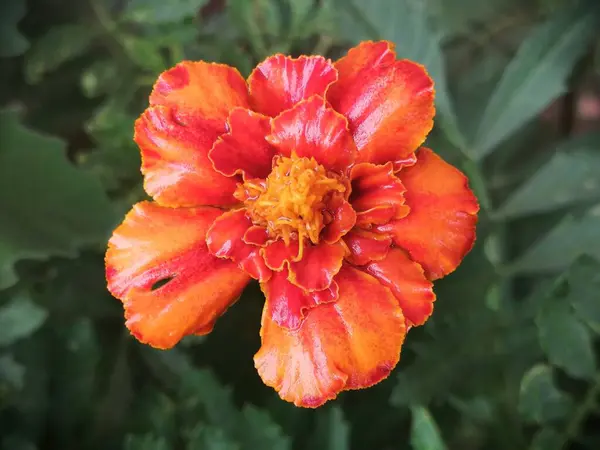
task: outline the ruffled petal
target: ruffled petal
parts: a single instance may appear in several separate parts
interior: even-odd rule
[[[205,120],[215,120],[224,126],[227,117],[231,109],[238,107],[249,107],[248,89],[245,81],[237,69],[223,64],[209,63],[202,61],[193,62],[189,61],[183,61],[160,75],[150,96],[150,105],[162,105],[175,107],[180,112],[185,111],[201,117]]]
[[[423,66],[408,60],[396,61],[392,45],[386,42],[364,42],[349,51],[347,55],[336,62],[335,66],[339,73],[339,79],[328,91],[327,98],[333,107],[347,118],[359,152],[357,161],[381,164],[391,161],[395,164],[395,169],[414,162],[413,152],[422,144],[433,125],[434,110],[434,92],[433,83]]]
[[[258,178],[267,178],[272,168],[272,161],[276,151],[265,139],[271,128],[270,118],[243,108],[236,108],[231,111],[228,120],[228,132],[220,136],[209,153],[209,157],[217,171],[227,176],[232,176],[236,174],[243,174],[245,179]]]
[[[271,277],[272,271],[266,266],[263,258],[260,253],[261,247],[244,242],[243,237],[252,225],[252,221],[247,216],[244,209],[239,210],[226,212],[216,219],[208,231],[206,238],[206,242],[209,250],[216,256],[220,258],[227,258],[237,263],[240,268],[244,270],[255,279],[262,281],[266,281]]]
[[[325,289],[331,285],[333,278],[339,271],[342,265],[343,259],[346,254],[347,250],[343,242],[339,241],[332,244],[321,242],[316,245],[306,244],[304,248],[301,260],[289,263],[289,281],[307,291],[317,291]]]
[[[262,252],[266,265],[273,270],[278,271],[282,270],[286,262],[297,261],[302,257],[300,246],[298,240],[292,240],[287,244],[281,239],[279,239],[274,241],[267,243]]]
[[[328,205],[327,211],[324,212],[331,221],[325,226],[321,234],[321,239],[327,243],[334,243],[336,242],[353,228],[356,222],[356,213],[348,201],[341,195],[337,195],[332,197]]]
[[[384,259],[390,249],[392,242],[392,238],[367,231],[359,229],[355,229],[344,236],[344,241],[349,249],[350,254],[346,256],[346,260],[355,265],[364,265],[372,261],[376,261]]]
[[[388,163],[384,165],[376,165],[369,163],[359,163],[351,169],[352,193],[349,200],[357,213],[357,220],[362,227],[372,224],[384,224],[393,219],[399,219],[406,216],[409,212],[409,207],[405,205],[404,193],[406,189],[400,180],[395,176],[392,163]]]
[[[166,208],[150,202],[142,202],[135,205],[110,239],[106,256],[106,276],[110,292],[124,303],[127,327],[136,338],[157,348],[171,348],[185,335],[210,332],[215,321],[239,296],[250,278],[232,262],[217,258],[208,251],[205,241],[206,232],[212,223],[222,212],[215,208],[206,207],[183,209]]]
[[[388,289],[371,276],[349,266],[344,266],[335,279],[339,286],[339,297],[337,301],[310,309],[298,329],[290,330],[278,326],[269,314],[270,306],[266,304],[263,312],[261,334],[262,346],[254,358],[256,368],[264,382],[278,391],[281,398],[302,407],[317,407],[329,400],[335,398],[340,391],[368,387],[386,378],[398,362],[401,348],[406,333],[405,320],[397,301]]]
[[[436,299],[433,289],[433,284],[426,277],[423,269],[419,264],[412,261],[402,250],[396,248],[391,250],[383,260],[372,262],[366,266],[365,270],[380,281],[384,286],[388,287],[397,299],[405,317],[408,321],[407,325],[415,326],[424,324],[433,311],[433,303]]]
[[[354,162],[356,155],[356,147],[348,128],[347,120],[341,115],[328,106],[323,98],[318,96],[314,96],[306,100],[302,101],[289,110],[283,112],[273,120],[272,133],[266,138],[282,154],[289,157],[293,152],[299,157],[314,157],[316,161],[327,169],[341,172]]]
[[[301,56],[297,59],[279,54],[270,57],[259,64],[248,78],[248,83],[253,109],[258,112],[273,117],[290,108],[297,103],[314,95],[324,96],[328,88],[337,78],[337,73],[331,61],[319,56]]]
[[[145,191],[161,205],[175,207],[208,205],[221,206],[231,206],[238,202],[233,196],[237,183],[235,179],[227,177],[215,171],[208,157],[208,152],[219,135],[225,131],[225,120],[206,119],[201,115],[182,113],[171,107],[163,106],[150,106],[136,122],[134,139],[141,149]]]
[[[243,241],[248,244],[252,244],[260,247],[264,247],[268,243],[269,239],[269,234],[267,229],[262,226],[253,225],[248,228],[243,237]]]
[[[339,291],[338,285],[334,280],[328,288],[323,290],[314,292],[308,292],[287,281],[288,271],[285,269],[280,272],[275,272],[270,280],[261,284],[261,288],[267,299],[265,305],[266,313],[277,325],[291,330],[296,329],[300,326],[307,312],[318,305],[329,303],[336,301],[338,297]]]
[[[476,198],[468,186],[468,180],[464,174],[446,162],[428,148],[421,148],[417,154],[417,163],[413,166],[402,170],[398,175],[407,190],[405,195],[410,211],[408,217],[377,227],[379,231],[393,234],[394,243],[409,252],[411,258],[422,266],[430,279],[438,279],[454,271],[473,246],[475,239],[475,231],[479,206]]]

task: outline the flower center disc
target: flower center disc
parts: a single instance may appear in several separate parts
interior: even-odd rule
[[[325,168],[317,163],[314,158],[298,157],[292,154],[292,157],[277,157],[272,172],[264,182],[257,180],[249,180],[239,187],[235,194],[236,198],[245,202],[249,214],[254,223],[266,227],[272,237],[281,237],[288,244],[292,235],[296,235],[301,243],[306,236],[316,245],[319,240],[319,235],[324,225],[323,212],[332,193],[337,192],[341,193],[346,190],[345,186],[336,178],[329,176]]]

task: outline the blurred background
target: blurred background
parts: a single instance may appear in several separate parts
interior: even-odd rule
[[[600,13],[597,1],[540,0],[4,0],[0,9],[0,446],[1,450],[92,449],[159,450],[454,450],[579,450],[600,448],[600,60]],[[482,205],[477,245],[455,273],[436,283],[436,312],[425,326],[411,330],[398,367],[387,380],[368,390],[344,393],[317,411],[300,409],[284,402],[259,380],[251,359],[259,346],[259,325],[263,298],[257,286],[251,286],[208,336],[186,338],[175,350],[157,351],[137,343],[124,329],[122,306],[105,289],[103,255],[108,237],[132,204],[144,198],[138,150],[132,140],[132,123],[147,104],[148,93],[158,73],[184,59],[218,61],[234,65],[246,76],[255,64],[272,53],[342,55],[349,47],[369,38],[395,41],[398,55],[424,63],[436,82],[436,126],[427,144],[468,175]]]

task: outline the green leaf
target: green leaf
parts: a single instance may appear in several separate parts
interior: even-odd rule
[[[566,417],[571,411],[573,404],[572,399],[566,394],[558,390],[554,382],[552,368],[543,364],[538,364],[530,369],[524,376],[521,382],[519,398],[519,410],[522,416],[527,420],[541,424]]]
[[[24,388],[25,367],[16,361],[15,360],[12,355],[4,354],[0,356],[0,411],[4,402],[4,398],[13,392],[17,392]]]
[[[444,60],[440,45],[440,34],[430,26],[427,2],[417,0],[400,1],[392,0],[371,0],[367,2],[353,0],[350,5],[346,1],[338,0],[340,11],[346,16],[341,28],[342,35],[354,44],[370,39],[376,40],[381,39],[390,40],[396,44],[396,52],[399,58],[406,58],[423,64],[435,82],[436,98],[436,107],[441,121],[442,127],[450,141],[459,148],[463,149],[466,145],[459,128],[447,85]]]
[[[560,368],[575,378],[593,378],[596,370],[596,362],[589,330],[576,317],[569,303],[563,298],[551,296],[541,304],[535,320],[538,329],[540,344],[551,364]]]
[[[160,0],[130,0],[124,12],[123,19],[129,20],[145,24],[154,24],[179,22],[188,17],[195,16],[203,6],[207,4],[209,0],[171,0],[167,2]]]
[[[411,406],[412,419],[410,440],[413,450],[444,450],[447,448],[443,440],[439,429],[428,409],[422,406]]]
[[[251,405],[246,405],[242,411],[242,416],[244,420],[242,435],[243,448],[247,450],[259,449],[280,450],[291,450],[291,442],[289,438],[283,434],[281,428],[271,417],[267,411],[261,410]]]
[[[269,40],[281,36],[282,20],[279,7],[274,0],[255,0],[251,2],[244,0],[231,0],[227,2],[227,12],[232,22],[249,42],[255,54],[260,59],[269,55],[272,51]],[[275,39],[278,51],[283,52],[288,50],[290,43],[285,39]]]
[[[111,90],[115,84],[115,80],[118,76],[118,67],[115,61],[106,59],[97,60],[86,69],[83,72],[81,78],[81,86],[84,93],[87,97],[92,98],[99,96]]]
[[[597,175],[600,171],[600,154],[596,151],[600,146],[600,134],[594,133],[582,137],[578,137],[560,146],[552,158],[510,196],[498,211],[498,215],[504,218],[522,216],[554,210],[568,205],[600,198],[600,180]]]
[[[131,35],[125,35],[120,38],[125,51],[132,61],[141,68],[157,74],[166,69],[165,61],[158,46],[153,42],[145,38]]]
[[[589,0],[568,11],[560,11],[553,15],[548,22],[538,27],[523,43],[515,56],[509,64],[480,117],[477,133],[471,147],[473,158],[480,159],[491,153],[497,146],[545,108],[548,104],[561,95],[566,90],[566,81],[574,65],[586,50],[588,44],[598,24],[597,6],[593,0]]]
[[[20,55],[28,49],[29,45],[26,39],[22,36],[17,27],[18,22],[23,18],[26,13],[26,4],[25,0],[12,0],[3,2],[0,8],[0,57],[12,57]]]
[[[47,317],[47,311],[37,305],[27,296],[19,293],[14,299],[0,308],[0,346],[7,346],[19,340],[29,336],[42,326]]]
[[[565,270],[573,264],[578,257],[587,254],[600,259],[600,203],[590,209],[583,217],[579,218],[568,216],[560,222],[548,233],[536,242],[508,268],[510,272],[527,273],[553,273]]]
[[[240,450],[241,446],[237,443],[233,441],[221,430],[215,427],[211,427],[204,425],[198,425],[191,431],[187,437],[188,443],[185,450]],[[258,449],[261,448],[269,449],[272,447],[254,447]]]
[[[147,434],[143,435],[128,435],[125,439],[124,446],[124,450],[173,450],[174,448],[162,437],[158,437],[151,434]]]
[[[564,441],[563,437],[559,432],[552,428],[546,427],[537,432],[534,436],[531,445],[529,446],[529,450],[559,450],[563,449],[564,445]]]
[[[581,257],[571,268],[568,275],[569,287],[569,293],[568,297],[578,317],[595,331],[600,334],[600,263],[595,259],[587,257]]]
[[[333,406],[318,414],[317,423],[309,448],[312,450],[350,450],[350,428],[348,423],[344,418],[343,412],[338,406]]]
[[[116,222],[111,205],[99,182],[75,167],[65,158],[65,144],[57,138],[44,136],[26,128],[21,124],[16,111],[6,110],[0,112],[0,201],[3,209],[0,218],[0,289],[15,284],[17,278],[13,268],[15,262],[22,259],[44,259],[56,255],[72,257],[81,246],[104,242]]]
[[[68,25],[56,26],[52,28],[35,42],[27,53],[25,63],[25,76],[27,81],[33,84],[38,83],[42,79],[44,75],[56,69],[62,64],[72,59],[85,53],[98,33],[97,28],[84,24],[70,24]]]

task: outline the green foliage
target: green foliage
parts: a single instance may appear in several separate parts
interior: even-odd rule
[[[600,147],[598,80],[600,6],[593,0],[369,0],[148,0],[4,1],[0,10],[0,67],[3,72],[0,103],[0,450],[180,450],[455,450],[593,450],[600,446],[598,402],[600,398]],[[410,329],[398,367],[387,380],[370,389],[347,393],[314,412],[285,403],[259,380],[251,358],[258,348],[262,296],[254,284],[208,336],[189,336],[175,350],[157,351],[134,341],[124,328],[122,306],[106,290],[103,258],[107,237],[133,203],[147,198],[141,184],[139,151],[132,139],[134,122],[144,108],[157,74],[184,59],[214,61],[234,65],[246,76],[261,59],[273,53],[322,54],[335,60],[351,46],[368,39],[392,40],[399,56],[423,63],[436,82],[436,124],[426,143],[466,173],[482,205],[476,245],[455,273],[435,283],[435,312],[425,326]]]

